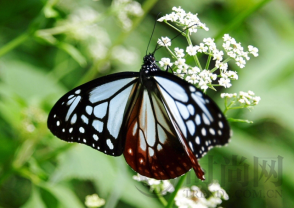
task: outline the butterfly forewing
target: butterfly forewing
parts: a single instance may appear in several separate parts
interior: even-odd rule
[[[122,128],[121,128],[129,101],[133,95],[133,90],[136,86],[138,82],[138,73],[128,72],[130,73],[120,73],[111,75],[91,81],[72,90],[62,97],[55,105],[49,114],[48,123],[48,127],[54,135],[65,141],[83,143],[107,154],[115,156],[121,155],[124,148],[125,136],[122,136]]]
[[[175,76],[165,73],[157,72],[154,78],[157,82],[158,88],[163,97],[172,117],[179,127],[191,150],[197,158],[201,158],[208,150],[215,146],[228,143],[230,136],[230,128],[224,116],[213,100],[204,94],[194,86]]]
[[[124,155],[127,162],[135,171],[145,176],[157,179],[169,179],[177,177],[187,172],[192,166],[189,158],[185,152],[177,137],[177,134],[173,126],[169,116],[156,88],[148,89],[141,87],[139,95],[135,102],[134,106],[130,111],[130,116],[127,125],[127,131]]]

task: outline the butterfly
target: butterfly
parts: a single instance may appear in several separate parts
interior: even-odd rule
[[[108,155],[115,156],[124,155],[126,161],[135,171],[144,176],[161,180],[175,178],[184,174],[192,168],[199,179],[204,180],[204,172],[197,161],[212,147],[227,144],[230,138],[230,127],[225,117],[214,101],[193,85],[171,73],[160,69],[155,60],[154,52],[143,57],[143,64],[139,72],[122,72],[98,78],[73,89],[60,98],[51,111],[48,118],[48,127],[55,136],[68,142],[75,142],[85,144]]]

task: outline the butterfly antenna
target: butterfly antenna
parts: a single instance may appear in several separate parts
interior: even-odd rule
[[[198,25],[196,24],[194,24],[186,28],[174,37],[168,42],[172,42],[172,40],[173,40],[182,34],[187,30],[194,26]],[[164,46],[159,46],[158,48],[158,42],[157,44],[153,53],[153,54],[159,49],[163,47]]]
[[[162,12],[159,12],[156,17],[156,18],[153,28],[151,36],[147,46],[146,54],[146,56],[149,48],[149,46],[151,42],[151,40],[153,36],[155,29],[158,17],[161,13]]]

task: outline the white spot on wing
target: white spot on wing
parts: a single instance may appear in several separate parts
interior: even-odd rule
[[[99,137],[95,134],[93,134],[93,137],[95,141],[98,141]]]
[[[68,100],[66,104],[69,106],[75,99],[76,98],[71,98],[73,99]]]
[[[195,109],[193,105],[189,104],[187,107],[191,115],[194,115],[195,111]]]
[[[193,136],[195,132],[195,126],[193,121],[189,120],[186,122],[187,126],[187,127],[191,135]]]
[[[107,128],[108,128],[110,134],[115,138],[117,138],[123,119],[124,111],[133,85],[131,85],[126,89],[121,92],[117,95],[110,101],[109,108],[109,116],[107,124]]]
[[[94,103],[100,101],[107,99],[112,96],[120,89],[135,79],[136,78],[124,78],[126,79],[122,79],[115,81],[110,82],[99,86],[93,89],[90,93],[89,98],[90,102]]]
[[[94,107],[94,114],[96,117],[101,119],[106,115],[108,103],[107,102],[103,102],[105,103],[102,103]]]
[[[138,123],[136,122],[133,128],[133,132],[132,133],[134,137],[138,129]]]
[[[200,139],[198,135],[195,140],[195,141],[199,146],[200,144]]]
[[[146,151],[146,144],[143,132],[142,131],[141,129],[139,133],[140,148],[144,151]]]
[[[203,113],[202,112],[202,117],[204,122],[206,125],[210,125],[210,122],[206,115]]]
[[[173,99],[167,94],[163,88],[159,87],[159,89],[163,96],[166,101],[167,104],[170,109],[171,112],[180,128],[180,129],[185,137],[187,137],[187,130],[185,126],[185,124],[179,112]]]
[[[80,133],[85,133],[85,131],[83,127],[80,127],[79,129]]]
[[[199,114],[197,114],[195,118],[196,125],[199,126],[201,124],[201,120]]]
[[[82,91],[79,89],[75,91],[75,94],[78,94]]]
[[[191,86],[189,86],[190,92],[195,92],[196,91],[195,87]]]
[[[159,143],[157,146],[157,150],[159,151],[163,148],[162,147]]]
[[[78,115],[74,114],[71,119],[70,123],[73,124],[75,124],[77,119],[77,116]]]
[[[176,101],[177,102],[175,102],[181,115],[182,115],[183,119],[186,119],[184,120],[188,119],[189,115],[189,112],[187,108],[184,104],[181,103]]]
[[[210,127],[209,132],[213,135],[215,135],[215,130],[211,128]]]
[[[159,141],[163,144],[164,144],[167,138],[167,136],[165,132],[159,124],[157,124],[158,133]]]
[[[148,148],[149,154],[151,157],[154,155],[154,150],[150,147]]]
[[[223,122],[221,121],[219,121],[218,124],[220,128],[223,128]]]
[[[194,151],[194,150],[192,142],[190,140],[189,145],[191,149],[193,153]]]
[[[213,122],[213,119],[211,115],[208,110],[204,104],[203,99],[196,95],[197,94],[192,94],[192,97],[194,100],[196,102],[203,112],[204,112],[211,122]]]
[[[88,124],[89,120],[88,119],[85,115],[82,115],[81,118],[84,123]]]
[[[165,78],[156,76],[157,77],[154,77],[161,86],[163,88],[174,98],[183,102],[187,102],[188,100],[188,96],[185,90],[180,85],[175,82],[172,81]]]
[[[60,121],[57,121],[56,124],[58,127],[60,125]]]
[[[201,134],[204,136],[206,136],[206,132],[205,128],[202,128],[201,130]]]
[[[107,139],[106,143],[108,146],[110,150],[111,148],[111,151],[114,147],[114,146],[110,139]]]
[[[155,121],[154,116],[152,112],[151,102],[150,101],[147,90],[144,90],[143,95],[142,105],[141,105],[139,121],[140,119],[140,127],[145,130],[144,131],[147,142],[149,146],[154,146],[155,142],[155,137],[156,139],[155,132]]]
[[[94,130],[96,130],[101,133],[103,129],[103,122],[102,122],[98,120],[93,120],[92,126],[96,129]]]
[[[65,119],[67,122],[70,116],[73,112],[74,110],[77,106],[81,99],[81,96],[77,96],[69,108],[65,118]]]
[[[91,115],[93,111],[93,107],[91,106],[86,106],[86,111],[88,115]]]

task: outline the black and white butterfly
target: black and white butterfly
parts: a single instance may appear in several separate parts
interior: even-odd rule
[[[212,147],[228,143],[230,136],[230,128],[226,119],[216,104],[208,96],[191,84],[180,78],[166,71],[162,71],[155,63],[154,53],[144,56],[141,72],[125,72],[113,74],[96,79],[80,86],[65,94],[55,105],[49,114],[48,127],[54,135],[65,141],[83,143],[110,156],[119,156],[123,154],[128,164],[137,172],[145,176],[157,179],[170,179],[180,176],[193,168],[198,178],[204,181],[204,173],[197,160],[203,156]]]

